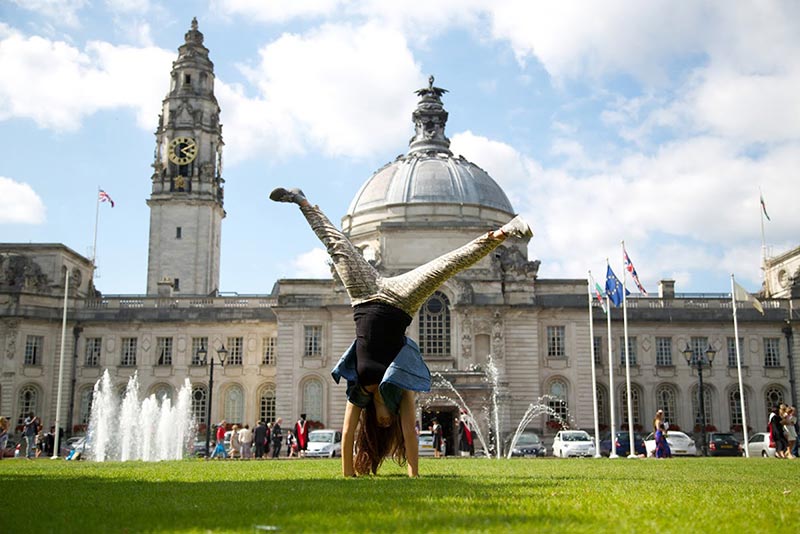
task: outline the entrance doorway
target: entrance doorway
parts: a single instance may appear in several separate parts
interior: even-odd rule
[[[458,438],[458,430],[457,426],[458,416],[458,411],[456,407],[445,406],[443,407],[431,407],[422,412],[421,417],[421,430],[430,430],[433,424],[433,420],[437,419],[442,428],[443,436],[445,440],[445,455],[455,455],[457,450]]]

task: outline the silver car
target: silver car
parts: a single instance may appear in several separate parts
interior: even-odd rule
[[[673,456],[697,456],[698,453],[696,445],[693,439],[681,431],[672,430],[667,432],[666,438],[670,451]],[[645,438],[644,442],[648,457],[655,456],[656,445],[655,440],[655,433],[651,433]]]
[[[776,457],[776,450],[774,447],[770,447],[770,441],[769,434],[765,432],[761,432],[755,434],[749,438],[747,445],[748,453],[750,457],[757,456],[766,457]]]
[[[553,456],[562,457],[566,457],[577,456],[581,457],[592,456],[595,454],[595,446],[593,438],[585,431],[581,430],[562,430],[557,433],[554,439],[553,446]]]
[[[307,449],[305,452],[305,457],[324,457],[333,458],[337,456],[341,456],[341,445],[342,435],[340,431],[323,429],[324,430],[315,430],[310,432],[308,438]]]

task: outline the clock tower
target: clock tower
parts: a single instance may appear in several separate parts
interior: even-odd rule
[[[194,18],[172,67],[169,93],[165,97],[157,129],[151,197],[147,201],[150,211],[150,222],[147,294],[164,294],[207,295],[219,289],[221,221],[225,216],[223,204],[222,155],[223,143],[219,118],[220,109],[214,94],[214,73],[208,50],[203,44],[204,38]]]

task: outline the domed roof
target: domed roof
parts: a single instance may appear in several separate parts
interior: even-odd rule
[[[379,214],[384,221],[438,220],[469,222],[505,223],[515,212],[501,187],[482,169],[461,156],[455,158],[449,148],[450,142],[444,133],[448,113],[442,105],[441,96],[446,90],[433,86],[433,77],[430,76],[429,87],[416,91],[421,98],[417,108],[412,115],[416,132],[409,144],[409,151],[377,171],[361,188],[353,199],[345,217],[356,226],[359,218],[373,219]],[[430,209],[422,209],[426,205],[431,205]],[[445,209],[448,205],[457,209]]]

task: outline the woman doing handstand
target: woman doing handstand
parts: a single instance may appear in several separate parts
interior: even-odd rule
[[[430,373],[416,344],[404,334],[421,305],[449,278],[474,264],[498,246],[508,237],[528,238],[532,236],[531,228],[518,216],[499,229],[487,233],[457,249],[399,276],[382,277],[340,230],[331,223],[318,207],[310,204],[301,190],[277,188],[269,195],[273,201],[297,204],[314,232],[325,246],[350,298],[356,325],[356,339],[331,372],[337,384],[342,377],[347,381],[347,399],[342,438],[342,471],[346,477],[371,473],[375,474],[385,458],[391,457],[401,465],[406,464],[409,477],[418,477],[418,450],[414,391],[430,391]]]

